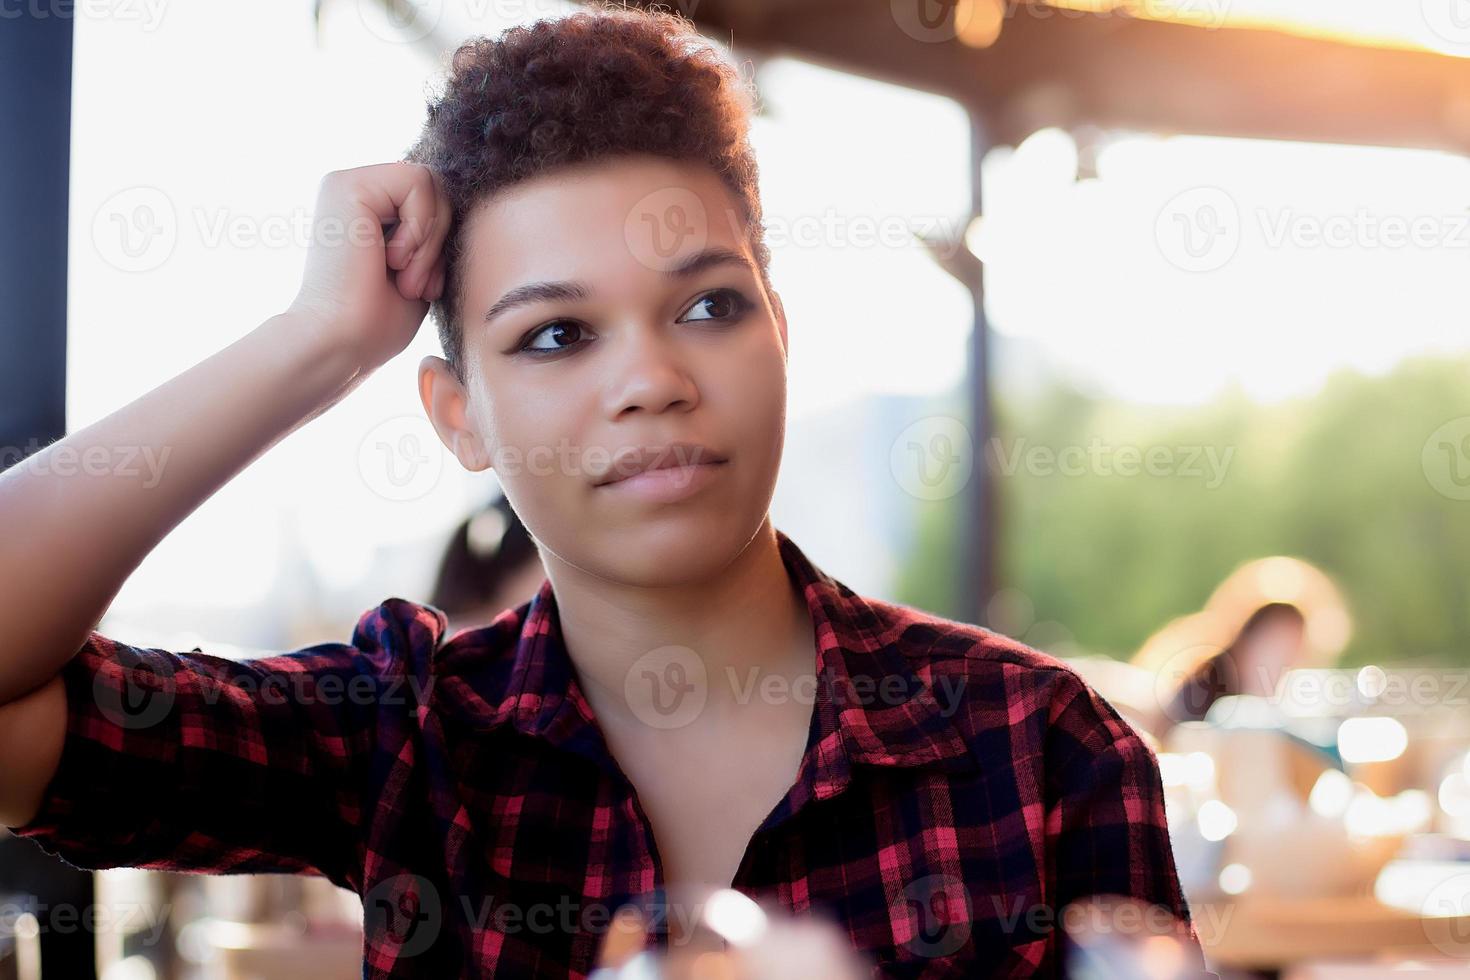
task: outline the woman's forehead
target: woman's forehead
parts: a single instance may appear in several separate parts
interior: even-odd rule
[[[472,211],[464,232],[464,254],[477,275],[498,281],[482,284],[510,288],[523,281],[568,278],[601,268],[612,275],[662,270],[689,253],[714,245],[746,252],[743,223],[733,195],[715,173],[704,165],[636,156],[569,167],[508,187]]]

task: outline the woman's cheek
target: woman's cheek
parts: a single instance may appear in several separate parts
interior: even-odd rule
[[[773,334],[774,342],[761,345],[751,352],[747,366],[739,374],[747,386],[747,390],[744,394],[744,402],[753,414],[761,420],[763,429],[781,425],[784,421],[787,392],[786,362],[777,337]]]
[[[747,345],[734,353],[717,374],[725,383],[717,397],[733,450],[744,458],[751,491],[762,491],[767,483],[774,482],[784,443],[787,389],[785,360],[776,337],[776,343]]]

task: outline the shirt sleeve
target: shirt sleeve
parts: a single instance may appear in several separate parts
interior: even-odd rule
[[[1074,901],[1092,898],[1125,898],[1163,907],[1177,922],[1178,933],[1199,951],[1198,938],[1178,876],[1165,811],[1162,782],[1154,751],[1112,706],[1077,675],[1064,670],[1052,697],[1046,745],[1045,833],[1054,907],[1061,910]]]
[[[130,646],[95,631],[62,671],[68,714],[63,752],[35,817],[12,833],[81,868],[133,867],[192,873],[297,873],[321,875],[340,886],[360,892],[364,845],[361,830],[364,808],[371,806],[373,758],[378,732],[389,712],[413,714],[416,686],[406,679],[399,652],[404,622],[432,631],[439,610],[391,599],[361,618],[351,644],[325,643],[265,658],[233,660],[196,651],[184,653]]]

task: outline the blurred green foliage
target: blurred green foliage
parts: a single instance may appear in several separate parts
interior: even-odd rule
[[[1402,661],[1470,665],[1470,500],[1454,499],[1470,491],[1469,421],[1425,446],[1441,427],[1470,415],[1470,358],[1408,360],[1383,377],[1340,371],[1313,397],[1261,405],[1235,392],[1199,408],[1164,408],[1096,398],[1067,386],[997,397],[995,435],[983,454],[996,485],[998,587],[1017,589],[1034,603],[1034,621],[1063,625],[1080,651],[1127,657],[1165,620],[1200,608],[1211,591],[1240,562],[1271,554],[1288,554],[1313,562],[1335,579],[1347,598],[1355,626],[1344,664]],[[918,504],[917,537],[900,582],[899,600],[949,616],[958,615],[953,570],[958,567],[958,498]],[[1121,446],[1138,447],[1137,474],[1123,476],[1117,463]],[[1142,466],[1151,450],[1153,474]]]

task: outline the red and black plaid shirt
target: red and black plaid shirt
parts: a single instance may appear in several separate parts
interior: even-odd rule
[[[325,643],[254,661],[132,647],[95,633],[63,670],[70,713],[63,756],[36,818],[14,831],[81,868],[134,867],[213,874],[274,872],[318,874],[364,897],[364,977],[584,977],[591,970],[611,913],[627,901],[670,914],[652,831],[631,784],[613,760],[562,642],[553,592],[547,579],[531,601],[445,640],[445,616],[433,607],[392,597],[360,619],[350,644]],[[858,595],[813,566],[790,539],[778,532],[782,558],[815,624],[818,684],[809,739],[795,783],[755,831],[732,886],[792,911],[836,920],[883,977],[1040,976],[1060,971],[1059,921],[1068,902],[1089,895],[1130,896],[1163,906],[1193,928],[1176,875],[1156,760],[1147,744],[1065,663],[994,633]]]

